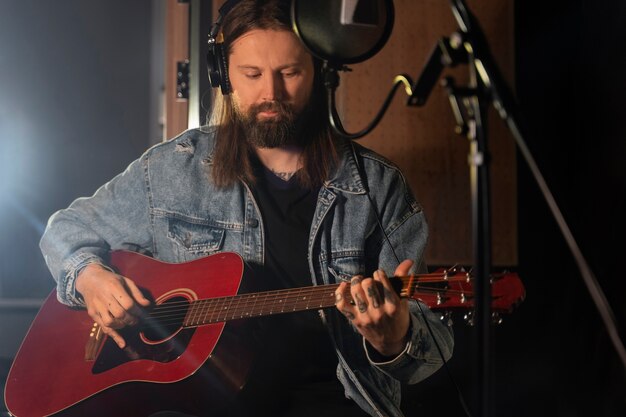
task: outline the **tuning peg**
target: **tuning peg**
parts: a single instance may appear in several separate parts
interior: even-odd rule
[[[446,311],[440,316],[440,320],[448,327],[452,327],[453,323],[452,315],[450,311]]]
[[[496,325],[502,324],[503,320],[501,316],[498,312],[492,312],[492,323]]]
[[[469,311],[464,315],[464,319],[467,325],[474,326],[474,313],[473,311]]]

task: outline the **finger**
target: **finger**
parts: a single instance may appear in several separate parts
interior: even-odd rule
[[[124,293],[123,294],[113,295],[113,294],[108,298],[106,307],[110,315],[113,319],[113,322],[109,324],[109,327],[120,328],[129,325],[133,325],[137,323],[138,319],[132,311],[137,308],[134,300]]]
[[[142,310],[131,296],[125,292],[114,296],[111,304],[109,304],[111,310],[115,318],[128,325],[133,325],[137,323],[142,314]],[[119,307],[115,307],[116,303]]]
[[[346,309],[342,309],[344,310],[340,310],[343,315],[348,319],[352,321],[353,320],[356,318],[355,315],[352,310]]]
[[[105,326],[101,326],[103,332],[107,335],[112,338],[115,343],[117,344],[120,349],[123,349],[126,345],[124,338],[115,330],[109,327]]]
[[[375,281],[379,282],[382,286],[383,296],[383,303],[389,303],[393,305],[397,305],[399,301],[399,297],[393,288],[386,274],[383,270],[376,270],[373,275]]]
[[[150,305],[151,302],[145,297],[141,291],[137,286],[134,281],[125,277],[124,276],[124,280],[129,292],[135,301],[142,306],[146,307]]]
[[[378,287],[380,283],[372,279],[365,279],[361,284],[367,296],[369,306],[375,309],[380,308],[381,301],[382,299]]]
[[[107,302],[99,299],[94,300],[90,309],[93,312],[89,314],[100,326],[105,327],[111,327],[117,324],[117,320],[111,313]]]
[[[115,328],[119,329],[127,325],[121,318],[115,317],[114,312],[111,312],[111,308],[106,308],[99,311],[99,319],[102,325],[106,327]]]
[[[340,284],[335,291],[335,305],[339,306],[340,304],[345,302],[343,294],[345,292],[345,288],[347,284],[344,282],[340,283]]]
[[[347,282],[342,282],[336,290],[335,293],[335,300],[336,308],[345,316],[350,320],[354,320],[355,316],[355,313],[350,293],[350,289]]]
[[[90,318],[91,318],[99,324],[102,324],[98,321],[100,320],[100,316],[97,310],[93,304],[91,304],[87,306],[87,312]]]
[[[353,300],[359,313],[366,313],[368,306],[367,299],[363,288],[361,284],[363,277],[361,276],[355,276],[351,279],[350,286],[350,292]]]
[[[405,276],[409,275],[411,267],[413,266],[413,261],[408,259],[403,261],[402,261],[395,270],[394,275],[399,277],[401,276]]]

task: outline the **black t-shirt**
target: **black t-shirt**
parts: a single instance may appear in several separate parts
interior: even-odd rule
[[[236,415],[271,415],[275,416],[302,415],[317,415],[349,417],[365,415],[354,403],[345,399],[343,388],[336,377],[337,359],[327,330],[323,325],[318,310],[264,317],[257,320],[258,328],[257,362],[238,402],[242,410]],[[251,188],[261,211],[264,223],[265,265],[254,271],[254,290],[260,291],[308,286],[312,286],[308,260],[308,248],[309,234],[316,205],[318,190],[302,188],[295,177],[286,182],[258,164],[256,168],[258,182]]]

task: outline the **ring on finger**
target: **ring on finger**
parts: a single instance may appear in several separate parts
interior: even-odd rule
[[[356,285],[362,282],[362,277],[358,276],[356,276],[352,278],[350,282],[352,286],[353,285]]]

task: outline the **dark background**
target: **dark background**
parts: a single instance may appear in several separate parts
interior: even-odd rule
[[[591,1],[578,0],[553,2],[521,1],[516,3],[517,85],[518,98],[529,125],[529,144],[579,244],[613,307],[622,336],[626,318],[624,306],[626,282],[621,274],[624,245],[626,201],[626,127],[622,113],[626,86],[626,2],[609,0]],[[510,334],[519,344],[502,366],[501,409],[509,415],[626,416],[625,370],[612,347],[604,327],[560,234],[523,161],[519,159],[519,191],[520,271],[525,278],[528,292],[528,305],[519,312],[524,316],[516,335]]]
[[[623,273],[626,197],[626,126],[623,112],[626,86],[626,2],[615,0],[588,1],[584,0],[557,1],[523,0],[515,4],[516,46],[516,93],[527,127],[527,143],[546,179],[578,243],[596,275],[614,311],[622,336],[626,320],[626,280]],[[497,416],[626,416],[626,372],[612,346],[606,331],[565,243],[522,157],[518,152],[519,273],[527,289],[527,300],[495,331],[495,383],[493,397]],[[407,415],[464,416],[454,387],[444,371],[440,371],[428,382],[407,389],[404,396]],[[474,400],[472,371],[474,362],[472,331],[456,323],[456,353],[449,366],[469,404]]]
[[[151,1],[84,2],[79,0],[58,2],[0,0],[0,238],[0,297],[43,297],[53,287],[36,245],[47,217],[55,210],[66,206],[77,195],[87,195],[129,163],[155,140],[149,136],[151,90],[144,75],[150,73]],[[527,141],[581,248],[595,272],[615,313],[621,330],[626,322],[625,302],[626,287],[622,264],[626,186],[626,126],[621,112],[626,86],[626,3],[620,0],[554,1],[525,0],[516,2],[516,92],[528,129]],[[526,286],[527,300],[495,330],[495,403],[497,416],[626,416],[626,373],[611,345],[603,325],[555,223],[524,163],[518,156],[519,272]],[[405,390],[405,408],[408,416],[463,416],[456,390],[443,370],[427,381]],[[449,366],[467,401],[472,403],[473,366],[472,331],[459,321],[455,326],[457,349]],[[1,335],[5,344],[18,344],[26,328],[18,327]],[[13,321],[12,311],[0,310],[3,326]]]

